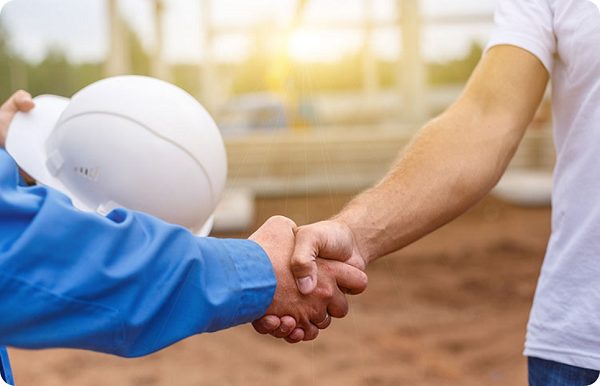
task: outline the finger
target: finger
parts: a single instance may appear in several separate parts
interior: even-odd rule
[[[15,113],[19,111],[25,112],[29,111],[34,107],[34,103],[31,96],[27,91],[20,90],[15,93],[2,105],[2,109],[10,112],[11,113]]]
[[[289,343],[297,343],[303,340],[304,338],[304,330],[300,328],[297,328],[293,330],[291,334],[284,338],[285,341]]]
[[[343,318],[348,314],[349,308],[348,302],[345,295],[341,291],[337,290],[327,307],[328,312],[331,317],[339,318]]]
[[[305,335],[303,339],[301,340],[306,341],[310,341],[316,339],[319,333],[319,329],[314,325],[310,322],[308,326],[304,326],[304,331]]]
[[[329,313],[326,313],[321,319],[315,322],[316,321],[312,321],[315,326],[319,329],[321,330],[325,329],[329,327],[332,321],[332,319]]]
[[[277,329],[280,325],[281,321],[277,316],[273,315],[267,315],[251,323],[255,330],[259,333],[264,335],[269,334]]]
[[[282,229],[289,228],[291,231],[297,227],[296,223],[292,220],[283,216],[277,215],[271,217],[256,231],[248,238],[252,238],[258,234],[259,234],[259,231],[279,231]]]
[[[18,111],[27,112],[34,108],[34,103],[30,94],[24,91],[21,93],[19,93],[15,101]]]
[[[296,238],[296,242],[291,264],[292,271],[296,279],[300,292],[306,295],[312,293],[317,285],[317,269],[315,261],[317,257],[342,261],[348,260],[352,255],[352,238],[350,234],[338,224],[331,221],[325,221],[297,229]]]
[[[337,261],[319,259],[319,264],[327,265],[329,270],[332,272],[336,279],[337,285],[345,291],[346,293],[355,295],[364,292],[368,284],[368,278],[366,274],[359,269],[348,264]]]
[[[284,316],[280,318],[281,322],[280,326],[271,333],[271,335],[277,338],[282,338],[286,337],[292,333],[296,326],[296,321],[293,317],[289,316]]]

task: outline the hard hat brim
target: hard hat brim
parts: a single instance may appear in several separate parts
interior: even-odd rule
[[[46,142],[54,129],[60,117],[69,104],[70,99],[51,95],[42,95],[33,99],[35,106],[32,110],[26,113],[18,112],[13,119],[8,131],[6,141],[6,150],[12,157],[21,169],[41,184],[53,187],[58,182],[50,173],[46,166],[47,156],[45,146]]]
[[[201,237],[208,237],[212,229],[214,222],[214,214],[208,218],[208,219],[199,231],[195,233],[196,236]]]
[[[60,180],[51,174],[47,166],[48,155],[46,149],[46,143],[64,112],[70,102],[69,98],[51,95],[40,95],[33,99],[35,106],[32,110],[26,113],[18,112],[11,122],[6,139],[6,150],[22,170],[33,178],[39,184],[56,189],[69,197],[77,209],[86,212],[96,212],[96,208],[90,207],[79,200],[64,186]],[[214,219],[213,214],[195,235],[202,237],[207,237],[212,229]]]
[[[93,211],[71,194],[61,181],[50,173],[46,165],[48,158],[46,150],[46,142],[53,131],[62,114],[69,104],[71,99],[52,95],[40,95],[33,99],[35,106],[32,110],[26,113],[18,112],[12,120],[6,138],[6,150],[22,170],[34,179],[36,183],[56,189],[69,197],[77,209],[84,211]]]

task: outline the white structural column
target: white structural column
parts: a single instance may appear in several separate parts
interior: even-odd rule
[[[427,118],[427,106],[426,99],[427,87],[426,70],[424,61],[420,50],[421,26],[421,19],[419,9],[419,0],[398,0],[398,8],[401,13],[400,17],[402,34],[402,54],[399,77],[403,98],[402,97],[403,104],[401,120],[407,122],[415,124],[422,124]]]
[[[167,81],[171,81],[170,70],[164,58],[164,10],[165,6],[163,0],[154,0],[154,6],[155,10],[154,14],[155,18],[155,44],[151,62],[151,74],[153,77]]]
[[[201,17],[203,29],[203,64],[201,68],[201,100],[207,110],[212,111],[217,107],[218,99],[218,93],[217,68],[214,53],[213,42],[214,32],[212,26],[212,13],[211,0],[200,0],[201,4]]]
[[[124,23],[118,9],[118,0],[107,0],[108,3],[108,7],[110,43],[107,54],[104,71],[107,77],[127,74],[131,71],[129,63],[128,46],[127,38]]]
[[[374,23],[373,16],[373,2],[370,0],[363,0],[363,6],[365,18],[365,22],[364,39],[362,53],[362,69],[363,77],[362,82],[363,86],[363,90],[367,98],[371,99],[378,91],[379,85],[377,62],[377,60],[372,49],[372,40]]]

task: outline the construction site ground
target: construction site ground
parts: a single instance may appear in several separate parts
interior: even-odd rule
[[[351,311],[347,318],[334,321],[330,328],[322,332],[316,341],[293,345],[255,333],[249,324],[228,330],[192,337],[148,357],[129,359],[76,350],[54,350],[32,351],[9,349],[17,386],[106,386],[110,385],[145,386],[157,385],[202,386],[238,385],[343,386],[423,385],[427,386],[526,385],[526,361],[522,354],[528,315],[550,231],[550,208],[527,209],[515,207],[489,197],[457,220],[414,244],[374,263],[368,269],[369,287],[365,293],[350,299]],[[349,200],[350,196],[327,195],[319,197],[258,198],[256,227],[273,214],[285,214],[300,224],[326,219],[337,211]],[[245,237],[249,230],[243,234],[217,236],[222,237]]]

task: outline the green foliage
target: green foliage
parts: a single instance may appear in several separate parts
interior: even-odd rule
[[[0,26],[0,105],[5,100],[11,95],[11,84],[10,80],[11,64],[14,61],[10,58],[6,42],[6,35],[1,25]]]
[[[75,64],[69,62],[62,51],[57,48],[51,49],[43,61],[37,64],[28,63],[10,54],[6,41],[6,36],[0,27],[0,101],[5,101],[17,88],[25,88],[34,95],[48,93],[70,97],[77,91],[89,84],[103,78],[103,63]],[[292,63],[286,87],[300,95],[319,92],[345,91],[359,89],[362,83],[362,53],[345,56],[336,63]],[[251,55],[239,65],[220,65],[217,69],[217,74],[230,74],[231,85],[230,90],[233,94],[268,91],[267,73],[270,69],[271,59],[264,48],[257,44]],[[482,54],[482,48],[478,43],[473,43],[470,51],[465,57],[443,63],[431,63],[427,65],[429,83],[433,85],[465,82],[477,64]],[[201,67],[196,65],[174,65],[171,69],[174,83],[194,95],[199,96],[201,88]],[[145,51],[138,36],[130,29],[127,35],[132,74],[150,75],[150,57]],[[401,72],[401,66],[398,62],[378,61],[379,85],[384,88],[394,87]]]
[[[298,93],[346,91],[359,89],[362,84],[362,58],[361,53],[347,55],[339,61],[334,63],[295,63],[291,66],[288,87]],[[432,85],[439,85],[466,82],[482,56],[483,48],[479,44],[474,42],[469,53],[465,57],[442,63],[427,63],[428,82]],[[267,74],[270,64],[268,56],[257,50],[252,54],[241,64],[236,69],[232,90],[233,94],[268,91]],[[377,65],[379,78],[379,85],[383,88],[395,87],[398,77],[402,72],[402,63],[387,61],[378,61]]]
[[[345,91],[359,89],[362,84],[362,60],[361,55],[348,55],[336,63],[300,63],[293,68],[292,77],[296,89],[301,93],[308,93],[316,91],[322,92]]]
[[[175,65],[171,67],[172,83],[183,89],[192,95],[199,96],[201,91],[201,86],[200,77],[201,73],[200,66],[194,65]]]
[[[150,56],[146,52],[143,47],[141,41],[135,32],[129,27],[126,34],[127,41],[127,45],[129,48],[129,61],[131,65],[131,74],[147,76],[151,75],[150,74]]]
[[[0,26],[0,101],[4,101],[18,89],[25,89],[33,95],[52,94],[70,97],[79,90],[88,85],[103,78],[103,63],[91,63],[75,64],[70,62],[60,48],[56,47],[49,50],[44,60],[36,64],[29,63],[18,57],[11,55],[6,43],[6,35],[2,31]],[[149,75],[150,69],[150,57],[145,51],[138,37],[132,30],[128,30],[127,35],[132,74],[143,75]]]
[[[57,49],[53,49],[42,62],[36,65],[27,65],[27,89],[32,95],[49,94],[59,95],[69,97],[80,88],[81,73],[82,66],[75,66],[71,65],[62,52]]]
[[[437,85],[452,83],[462,83],[466,82],[481,58],[483,53],[483,47],[479,44],[473,41],[470,51],[465,57],[443,63],[433,63],[428,65],[428,79],[430,84]]]

